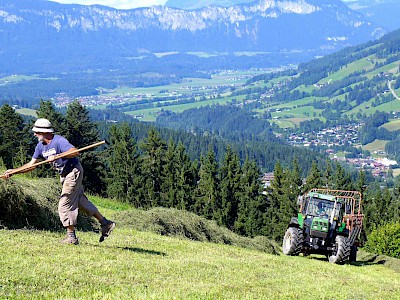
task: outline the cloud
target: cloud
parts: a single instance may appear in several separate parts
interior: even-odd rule
[[[130,9],[140,7],[149,7],[155,5],[163,5],[168,1],[166,0],[52,0],[50,1],[66,4],[73,4],[90,5],[97,4],[111,7],[119,9]]]

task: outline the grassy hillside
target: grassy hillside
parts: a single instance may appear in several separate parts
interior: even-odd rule
[[[397,45],[400,39],[400,31],[395,31],[380,40],[355,47],[345,49],[337,53],[303,64],[288,78],[286,74],[255,77],[249,84],[242,87],[241,94],[251,90],[252,86],[258,86],[274,80],[273,88],[264,93],[269,97],[260,103],[265,107],[256,111],[261,115],[266,111],[271,111],[272,118],[280,122],[273,121],[281,127],[291,127],[292,119],[296,117],[296,122],[308,120],[312,118],[326,119],[323,109],[335,113],[335,117],[359,118],[363,115],[370,116],[378,110],[385,112],[398,112],[400,108],[398,81],[400,77],[399,67],[400,63],[400,57]],[[261,100],[264,94],[259,94]]]
[[[113,234],[102,244],[98,243],[98,234],[90,232],[78,232],[81,244],[77,246],[58,245],[58,240],[62,238],[62,233],[53,233],[46,231],[14,230],[0,230],[0,248],[2,255],[0,262],[0,299],[16,299],[296,299],[396,299],[400,293],[400,273],[377,262],[362,262],[352,265],[331,265],[322,257],[315,256],[305,257],[292,257],[273,255],[258,251],[233,246],[194,241],[162,236],[153,233],[137,231],[125,226],[118,226]]]
[[[47,208],[45,214],[33,215],[38,218],[51,217],[52,222],[39,224],[48,226],[48,230],[38,230],[33,226],[11,230],[0,224],[0,299],[295,299],[394,299],[400,295],[400,260],[370,254],[360,251],[359,262],[342,265],[331,265],[324,256],[313,255],[306,257],[289,257],[281,255],[279,245],[261,237],[252,239],[238,236],[226,229],[218,227],[215,223],[183,211],[160,208],[144,211],[131,208],[129,204],[93,196],[89,197],[106,216],[116,221],[118,225],[110,237],[100,244],[96,226],[90,227],[91,223],[83,219],[78,235],[81,244],[77,246],[62,245],[57,242],[64,237],[64,231],[56,225],[57,182],[54,178],[37,180],[22,176],[17,176],[8,181],[1,181],[1,192],[0,203],[4,208],[5,195],[14,195],[10,191],[16,188],[21,206],[28,199],[32,207],[35,202],[38,206]],[[11,215],[17,212],[23,216],[24,212],[12,207]],[[8,203],[16,205],[16,197],[11,197]],[[33,218],[27,223],[32,224]]]

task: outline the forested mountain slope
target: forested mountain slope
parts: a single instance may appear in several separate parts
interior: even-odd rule
[[[347,48],[325,57],[301,64],[294,70],[257,76],[248,81],[248,87],[235,93],[249,93],[253,99],[256,94],[260,95],[260,102],[267,108],[263,110],[270,110],[274,108],[286,109],[290,115],[290,108],[294,108],[294,105],[313,108],[309,112],[317,112],[316,117],[328,119],[330,116],[356,118],[361,114],[371,114],[376,110],[385,108],[384,104],[396,100],[388,85],[396,92],[400,84],[399,75],[400,47],[400,29],[384,36],[379,40],[357,46]],[[299,100],[304,100],[301,104]]]
[[[376,40],[357,46],[347,48],[333,54],[301,64],[297,68],[255,76],[242,86],[233,88],[224,95],[232,100],[226,102],[226,106],[219,106],[197,109],[191,109],[179,114],[170,111],[166,108],[156,121],[162,125],[194,132],[198,134],[210,133],[228,136],[235,136],[243,140],[250,140],[263,135],[264,139],[273,141],[272,132],[286,139],[292,134],[315,133],[338,126],[351,126],[356,135],[348,146],[358,147],[372,142],[376,139],[390,141],[386,146],[386,151],[394,158],[399,159],[399,154],[396,148],[399,143],[397,139],[399,127],[395,121],[400,115],[400,29]],[[362,151],[353,148],[354,153]],[[266,126],[268,120],[271,126]],[[243,108],[241,114],[239,107]]]
[[[160,114],[156,123],[164,127],[179,129],[203,135],[206,134],[212,134],[228,137],[234,140],[239,139],[253,139],[257,137],[261,137],[266,141],[282,143],[282,140],[276,138],[268,121],[254,117],[251,111],[245,110],[235,106],[219,106],[208,106],[200,108],[189,109],[180,114],[170,113]]]
[[[325,127],[353,122],[360,122],[373,115],[378,111],[394,115],[400,110],[400,74],[399,70],[400,58],[400,31],[396,30],[376,41],[345,49],[333,54],[299,65],[297,69],[290,70],[279,73],[271,73],[254,77],[249,80],[245,88],[239,88],[232,93],[236,95],[246,95],[246,99],[257,107],[252,111],[282,128],[289,127],[302,129],[302,125],[313,126],[320,128],[320,122],[325,123]]]

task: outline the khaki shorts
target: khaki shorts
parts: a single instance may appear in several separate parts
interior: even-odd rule
[[[80,163],[78,163],[75,168],[64,177],[60,177],[60,181],[62,185],[62,190],[59,202],[58,209],[59,216],[62,223],[64,227],[77,224],[78,212],[80,209],[89,216],[93,216],[98,210],[95,205],[90,202],[84,193],[83,184],[82,186],[83,171],[82,167]]]

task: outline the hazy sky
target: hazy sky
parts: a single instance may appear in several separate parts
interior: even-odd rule
[[[76,4],[87,5],[98,4],[106,6],[113,7],[119,9],[130,9],[138,7],[149,7],[153,5],[161,5],[165,4],[168,0],[52,0],[50,1],[66,4]]]

